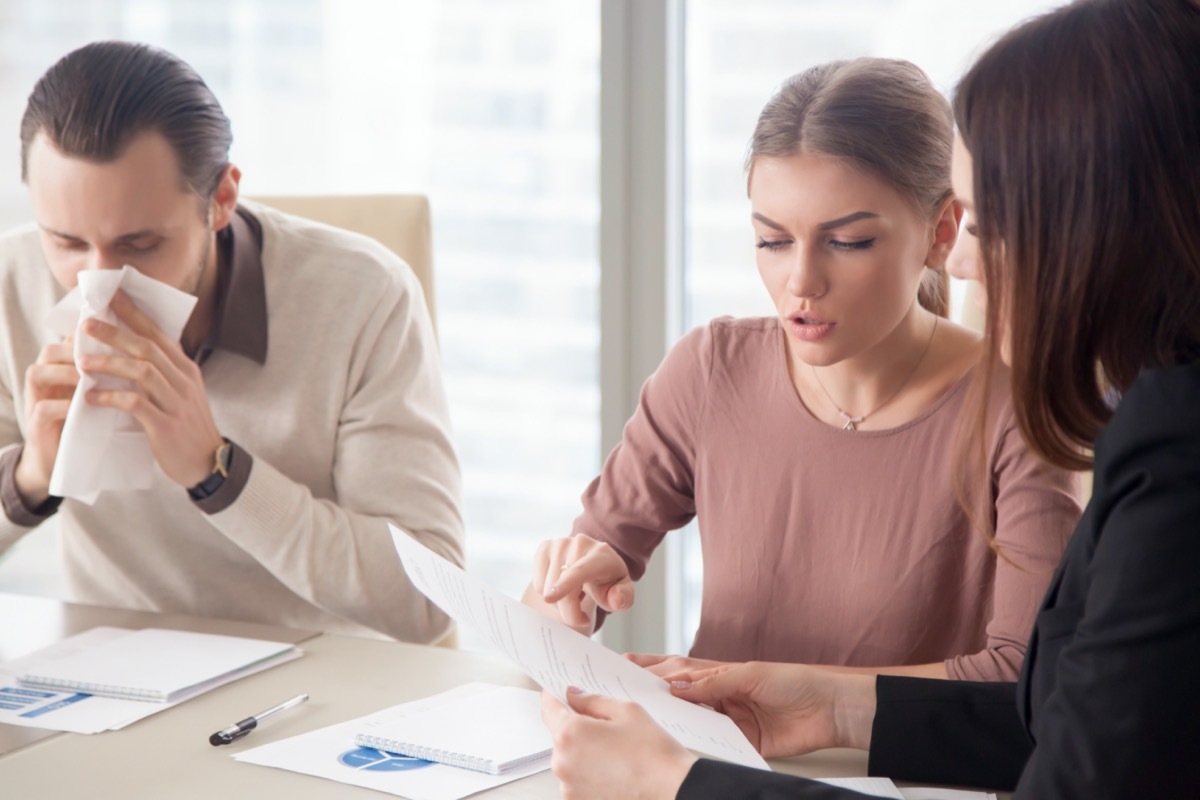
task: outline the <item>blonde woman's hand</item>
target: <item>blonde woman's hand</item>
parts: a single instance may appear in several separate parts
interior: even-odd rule
[[[626,563],[612,547],[581,533],[562,539],[545,541],[540,544],[535,555],[532,580],[523,598],[523,602],[589,636],[595,629],[597,607],[609,612],[626,610],[634,604],[634,588]]]

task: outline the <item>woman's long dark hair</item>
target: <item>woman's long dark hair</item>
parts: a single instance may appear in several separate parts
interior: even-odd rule
[[[1030,21],[1009,32],[980,58],[958,85],[954,106],[959,131],[972,156],[977,227],[990,306],[985,329],[985,358],[994,363],[1006,328],[1011,355],[1014,407],[1019,428],[1031,447],[1052,463],[1075,470],[1090,467],[1089,447],[1112,415],[1112,397],[1128,388],[1143,369],[1200,361],[1200,6],[1192,0],[1083,0]],[[978,369],[975,391],[982,423],[991,369]]]

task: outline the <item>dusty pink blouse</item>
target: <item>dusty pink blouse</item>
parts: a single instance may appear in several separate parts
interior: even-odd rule
[[[1012,680],[1018,672],[1037,607],[1080,511],[1077,477],[1046,465],[1028,449],[1015,426],[1006,372],[997,375],[990,410],[991,495],[984,510],[995,522],[996,542],[1008,560],[998,559],[980,532],[973,530],[953,491],[954,445],[969,375],[916,419],[891,430],[848,432],[817,421],[801,402],[788,376],[783,329],[776,318],[721,319],[692,331],[677,344],[643,388],[639,406],[597,479],[587,488],[574,530],[610,543],[625,558],[636,580],[664,535],[698,517],[704,564],[702,615],[691,654],[702,658],[874,666],[945,662],[951,679]]]

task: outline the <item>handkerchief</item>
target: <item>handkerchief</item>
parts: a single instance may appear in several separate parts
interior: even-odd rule
[[[51,495],[75,498],[91,505],[101,491],[146,489],[152,484],[156,464],[145,432],[133,416],[118,409],[92,406],[83,399],[92,388],[125,390],[130,382],[110,376],[91,376],[82,374],[70,404],[49,486]],[[133,301],[170,338],[178,340],[198,298],[148,277],[127,265],[120,270],[87,270],[79,273],[77,286],[51,311],[50,324],[55,333],[64,337],[75,330],[74,355],[77,362],[84,355],[107,355],[120,353],[81,331],[84,321],[93,317],[118,327],[127,328],[108,307],[118,290],[124,291]]]

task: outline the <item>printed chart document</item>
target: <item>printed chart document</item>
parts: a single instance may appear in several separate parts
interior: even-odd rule
[[[89,654],[133,632],[125,628],[98,627],[53,644],[34,653],[0,664],[0,723],[87,734],[119,729],[183,701],[163,703],[105,697],[77,690],[56,691],[29,687],[18,680],[19,676],[52,671],[59,662],[87,659]],[[303,651],[292,648],[277,659],[269,659],[250,668],[225,677],[220,684],[301,656]]]
[[[452,563],[421,545],[401,530],[389,525],[395,545],[412,583],[453,619],[485,636],[541,686],[564,701],[567,687],[572,684],[589,692],[637,702],[686,748],[743,765],[769,770],[769,766],[728,716],[671,695],[665,681],[594,641],[483,584]]]
[[[470,683],[437,695],[387,708],[364,717],[337,724],[233,754],[234,759],[241,762],[282,769],[363,787],[413,800],[456,800],[549,769],[550,756],[496,775],[400,755],[354,744],[356,735],[363,731],[392,729],[409,717],[435,713],[441,708],[466,702],[494,691],[500,687],[485,683]]]
[[[496,686],[485,692],[440,704],[426,711],[391,719],[378,718],[364,723],[354,738],[357,745],[497,775],[548,759],[554,744],[542,720],[540,692],[509,686]]]

